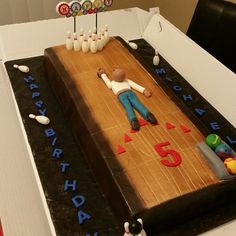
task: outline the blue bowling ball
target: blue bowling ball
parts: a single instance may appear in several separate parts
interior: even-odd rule
[[[216,147],[215,152],[221,159],[225,160],[227,158],[234,156],[233,151],[229,146],[230,145],[224,144],[226,143],[222,143],[220,144]]]

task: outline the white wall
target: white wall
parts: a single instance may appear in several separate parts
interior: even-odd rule
[[[55,7],[59,0],[0,0],[0,25],[25,22],[46,19],[58,17],[55,11]]]

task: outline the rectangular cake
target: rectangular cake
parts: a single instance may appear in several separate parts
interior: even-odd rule
[[[204,140],[204,136],[155,81],[142,65],[117,39],[112,38],[104,50],[95,54],[71,51],[67,50],[64,45],[52,47],[45,50],[45,64],[48,80],[54,93],[57,97],[66,116],[73,132],[83,149],[86,159],[111,206],[114,212],[121,223],[135,216],[143,218],[146,228],[162,228],[171,226],[173,221],[178,222],[194,216],[207,209],[216,205],[215,198],[223,198],[225,189],[234,186],[232,181],[224,182],[217,178],[195,146]],[[125,111],[114,94],[105,85],[101,79],[97,77],[97,70],[100,66],[104,68],[110,76],[114,67],[119,67],[125,70],[128,78],[148,89],[154,93],[150,99],[137,92],[136,93],[142,103],[152,110],[158,121],[158,125],[143,124],[138,132],[131,131],[129,122],[126,117]],[[170,163],[174,162],[175,154],[172,153],[178,153],[182,161],[178,166],[170,167],[164,165],[160,160],[165,160]],[[166,154],[160,156],[156,147],[161,147]],[[119,148],[122,148],[123,152],[119,154]]]

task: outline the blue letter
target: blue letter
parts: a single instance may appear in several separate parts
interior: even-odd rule
[[[210,122],[211,129],[215,131],[220,129],[220,127],[218,123],[216,122],[212,122],[211,124]]]
[[[161,69],[158,68],[156,69],[155,70],[155,71],[158,75],[163,74],[167,73],[166,72],[164,68],[159,68]]]
[[[172,78],[166,77],[165,76],[165,80],[167,80],[171,82],[173,81]]]
[[[72,201],[76,208],[78,208],[82,206],[86,201],[85,197],[81,195],[78,195],[74,197],[73,196]]]
[[[33,94],[32,92],[32,97],[33,99],[39,97],[40,97],[40,93],[38,92],[34,92]]]
[[[48,128],[50,129],[47,129],[44,131],[47,137],[51,137],[55,135],[56,134],[54,130],[52,128]]]
[[[97,232],[95,232],[93,236],[99,236],[99,233]],[[88,233],[87,232],[85,236],[92,236]]]
[[[177,92],[183,91],[181,90],[183,89],[179,86],[177,85],[173,87],[173,90]]]
[[[198,108],[196,108],[195,111],[198,115],[203,116],[206,112],[206,110]]]
[[[227,141],[231,144],[236,144],[236,140],[232,140],[230,136],[226,136]]]
[[[30,83],[28,82],[33,82],[34,80],[35,79],[31,76],[26,77],[28,78],[24,78],[25,82]]]
[[[34,83],[30,84],[29,89],[30,87],[30,90],[36,89],[40,88],[35,84]]]
[[[44,102],[40,100],[36,102],[35,101],[35,106],[39,108],[42,108],[44,104]]]
[[[61,149],[56,148],[53,150],[52,157],[59,159],[57,158],[60,158],[63,153],[63,150]]]
[[[61,172],[64,173],[65,173],[66,169],[70,167],[70,164],[68,163],[62,163],[60,164],[62,168],[61,167]]]
[[[77,184],[76,180],[73,180],[72,183],[69,183],[69,180],[66,180],[64,186],[64,191],[68,191],[68,188],[72,188],[73,191],[77,190],[76,189],[76,182]]]
[[[57,137],[55,137],[52,142],[52,146],[55,146],[57,141]]]
[[[84,221],[85,221],[91,218],[91,216],[81,210],[81,211],[78,212],[78,220],[80,225],[84,223]]]
[[[191,95],[183,95],[183,97],[184,101],[188,101],[186,100],[192,101],[193,99]]]
[[[38,110],[41,115],[44,116],[46,115],[47,111],[46,109],[41,110],[40,108],[39,110]]]

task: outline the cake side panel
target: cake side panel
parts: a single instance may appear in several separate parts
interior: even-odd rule
[[[95,142],[90,133],[88,128],[85,123],[86,122],[82,117],[76,106],[76,104],[73,100],[73,95],[69,89],[65,89],[66,84],[62,84],[65,79],[70,80],[69,76],[52,49],[45,49],[45,66],[48,80],[54,93],[58,99],[71,127],[76,138],[81,145],[86,157],[86,159],[93,171],[98,181],[110,204],[118,218],[123,222],[129,217],[136,213],[144,210],[142,205],[136,194],[133,191],[127,180],[123,179],[125,187],[130,197],[131,201],[127,201],[124,197],[121,190],[112,175]],[[86,116],[89,116],[90,112],[89,109],[79,96],[75,95],[79,104]],[[102,141],[105,145],[103,147],[107,149],[110,145],[106,145],[107,142],[105,138],[101,136]],[[71,81],[70,87],[73,87],[73,82]],[[132,202],[132,206],[128,204]]]

